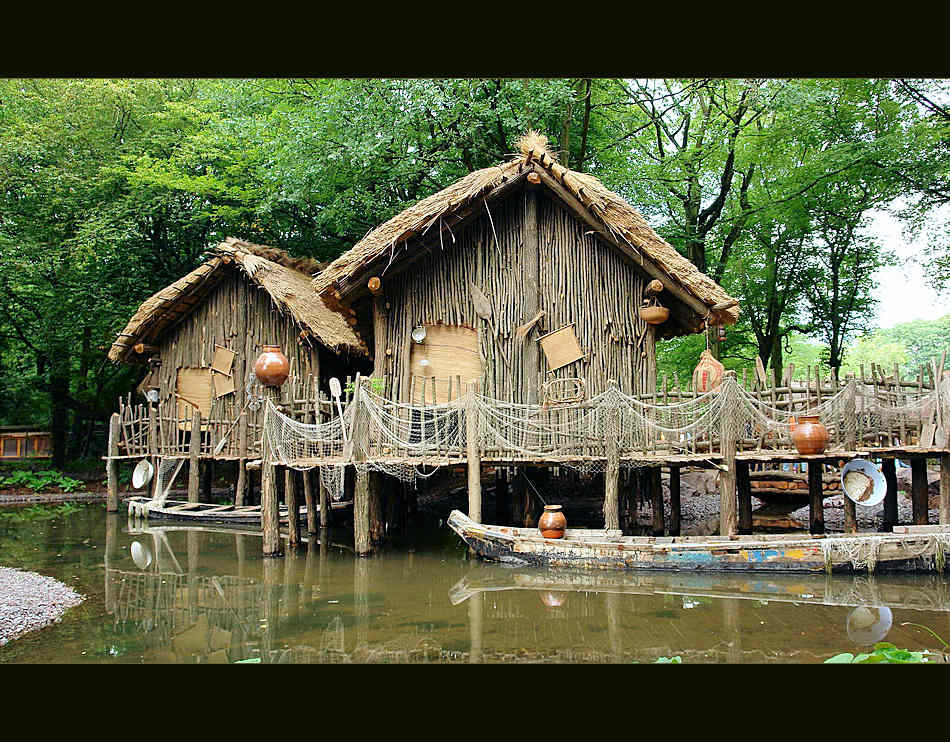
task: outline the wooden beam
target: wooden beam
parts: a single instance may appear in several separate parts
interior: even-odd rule
[[[607,435],[606,468],[604,476],[605,490],[605,496],[603,509],[605,525],[604,529],[613,530],[619,529],[619,451],[617,435]],[[619,409],[608,409],[607,414],[611,423],[611,427],[619,427]],[[607,382],[610,387],[616,388],[617,382],[612,379]]]

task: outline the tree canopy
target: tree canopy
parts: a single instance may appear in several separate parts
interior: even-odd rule
[[[113,366],[104,356],[116,333],[143,299],[195,267],[208,245],[230,234],[326,261],[345,251],[381,221],[466,174],[505,159],[528,127],[546,132],[567,166],[592,173],[642,211],[658,232],[741,301],[741,321],[714,347],[727,367],[750,367],[756,355],[779,374],[795,343],[816,341],[825,351],[821,362],[843,370],[874,343],[908,365],[940,344],[938,329],[905,336],[872,334],[874,272],[891,259],[887,245],[877,244],[868,229],[869,214],[900,199],[907,228],[921,230],[950,198],[950,126],[946,81],[874,79],[494,79],[1,80],[0,90],[0,423],[52,424],[56,459],[95,453],[91,436],[138,377],[135,369]],[[660,369],[691,368],[706,340],[692,336],[660,345]],[[938,222],[930,259],[947,276],[946,225]]]

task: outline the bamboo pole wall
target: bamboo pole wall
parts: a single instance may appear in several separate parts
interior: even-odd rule
[[[453,236],[446,231],[440,239],[435,225],[424,242],[410,241],[410,250],[427,252],[403,272],[382,279],[388,308],[386,346],[389,351],[385,367],[374,372],[393,379],[386,396],[405,401],[409,399],[410,332],[417,324],[461,325],[478,329],[484,373],[480,382],[484,394],[503,400],[521,402],[527,376],[584,378],[592,395],[604,390],[610,377],[616,379],[624,392],[641,393],[655,389],[654,332],[639,319],[638,310],[645,284],[644,274],[630,261],[587,230],[581,222],[542,191],[538,192],[540,307],[546,314],[525,342],[534,344],[540,335],[574,322],[580,347],[588,354],[586,358],[548,374],[546,359],[540,353],[540,369],[524,369],[524,345],[514,336],[517,327],[531,320],[525,309],[526,262],[524,258],[525,192],[520,191],[499,202],[486,205],[487,211]],[[474,283],[491,302],[491,319],[487,322],[476,314],[469,284]]]

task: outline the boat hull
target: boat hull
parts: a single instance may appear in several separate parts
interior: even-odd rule
[[[822,572],[883,571],[932,571],[946,568],[940,553],[940,540],[932,534],[869,536],[864,544],[861,538],[793,536],[745,536],[734,539],[715,537],[623,537],[607,531],[586,531],[572,534],[570,528],[562,539],[544,539],[536,530],[478,524],[456,509],[449,517],[448,524],[481,559],[520,566],[561,567],[603,570],[622,570]],[[873,559],[861,558],[861,546],[872,546]]]

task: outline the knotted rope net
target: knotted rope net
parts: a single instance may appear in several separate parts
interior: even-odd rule
[[[884,393],[879,387],[848,379],[837,392],[821,400],[807,393],[798,399],[792,394],[779,405],[743,388],[732,374],[724,377],[720,387],[684,400],[662,403],[623,393],[615,383],[588,400],[551,406],[508,402],[471,391],[444,403],[423,405],[392,401],[360,385],[341,416],[320,424],[298,423],[268,402],[264,418],[264,437],[272,462],[302,470],[320,466],[330,492],[342,493],[343,466],[383,472],[408,482],[430,475],[440,467],[466,463],[468,435],[475,435],[480,458],[489,462],[544,461],[590,473],[604,470],[611,459],[626,467],[651,465],[650,454],[662,458],[683,453],[699,458],[720,454],[724,439],[735,440],[739,449],[794,449],[790,436],[795,417],[816,416],[827,428],[834,446],[860,445],[864,438],[919,429],[940,403],[938,390]]]

